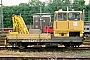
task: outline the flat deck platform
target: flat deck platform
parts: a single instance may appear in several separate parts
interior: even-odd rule
[[[56,38],[48,39],[31,39],[19,40],[21,39],[17,40],[17,39],[12,40],[12,39],[6,41],[11,42],[58,42],[56,43],[61,42],[82,42],[83,40],[83,38],[77,37],[54,37]]]

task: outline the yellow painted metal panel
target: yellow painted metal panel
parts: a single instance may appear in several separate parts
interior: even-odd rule
[[[51,34],[40,34],[40,39],[51,39]]]
[[[68,36],[69,34],[69,32],[68,21],[64,20],[65,21],[54,21],[54,35],[55,37],[59,37],[62,36],[62,33],[65,34],[63,36]]]
[[[57,24],[57,29],[62,30],[68,30],[68,22],[66,21],[58,21]]]
[[[51,39],[51,34],[8,34],[7,37],[8,40],[11,39],[9,40],[13,39],[18,40],[23,39],[21,40],[28,39]]]
[[[8,32],[11,34],[18,34],[18,32]]]
[[[69,30],[72,31],[80,31],[84,30],[84,22],[82,21],[69,21]]]

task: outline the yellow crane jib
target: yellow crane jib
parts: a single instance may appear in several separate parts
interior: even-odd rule
[[[21,16],[13,14],[12,16],[13,26],[13,32],[9,32],[12,34],[29,34],[29,32],[25,23],[24,22],[23,18]]]

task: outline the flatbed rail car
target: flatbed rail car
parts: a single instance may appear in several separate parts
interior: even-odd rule
[[[42,34],[32,34],[28,33],[27,27],[25,25],[24,21],[21,16],[14,15],[12,16],[13,24],[13,32],[10,32],[10,34],[7,34],[6,39],[7,37],[6,42],[7,43],[8,43],[12,45],[13,46],[18,46],[20,48],[24,48],[28,46],[29,45],[38,45],[36,46],[41,45],[45,45],[46,47],[55,46],[57,47],[59,43],[60,44],[61,44],[65,46],[66,47],[74,47],[79,46],[83,43],[84,37],[83,35],[84,31],[84,23],[82,19],[82,12],[80,11],[55,11],[54,20],[53,26],[54,30],[54,34],[48,34],[50,33],[44,34],[46,33]]]
[[[77,37],[55,37],[57,38],[51,36],[53,35],[50,34],[45,34],[47,35],[43,34],[27,34],[29,35],[25,34],[20,35],[22,34],[9,34],[11,35],[7,35],[7,43],[10,43],[13,47],[14,45],[20,47],[18,48],[23,48],[24,46],[24,48],[28,46],[29,45],[40,45],[38,44],[43,45],[44,45],[45,43],[46,47],[54,46],[58,46],[58,44],[60,44],[67,43],[65,44],[69,43],[67,44],[72,43],[74,44],[75,42],[75,47],[77,45],[78,47],[80,45],[83,40],[83,38]],[[28,37],[23,37],[26,36]],[[78,44],[76,44],[76,43],[77,43]]]

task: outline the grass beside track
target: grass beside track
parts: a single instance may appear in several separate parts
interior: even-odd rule
[[[72,58],[64,57],[0,57],[0,60],[90,60],[90,58],[74,58],[70,57]]]
[[[2,57],[7,56],[8,58],[8,56],[12,57],[16,56],[21,57],[26,57],[24,56],[29,57],[63,57],[72,58],[70,57],[75,58],[90,58],[90,50],[79,50],[81,51],[77,50],[72,50],[58,51],[51,51],[53,52],[48,51],[38,52],[39,51],[31,52],[33,51],[25,52],[16,51],[6,50],[0,50],[0,57],[4,56]]]

